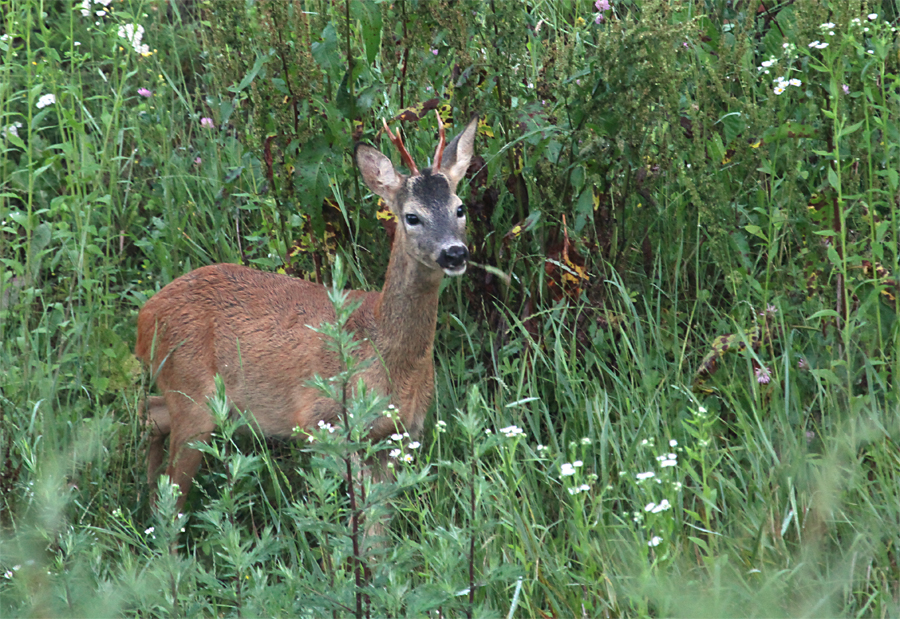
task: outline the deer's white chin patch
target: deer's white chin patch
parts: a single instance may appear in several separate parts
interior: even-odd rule
[[[449,276],[458,276],[464,274],[468,264],[464,264],[454,269],[446,268],[443,269],[444,273]]]

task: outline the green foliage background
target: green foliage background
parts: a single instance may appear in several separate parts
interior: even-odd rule
[[[609,0],[476,1],[156,0],[0,0],[0,605],[3,615],[350,615],[356,594],[341,477],[320,463],[336,453],[225,437],[213,444],[187,516],[148,510],[139,402],[152,389],[132,354],[136,311],[159,288],[192,268],[226,260],[329,282],[336,254],[348,265],[351,287],[376,289],[390,253],[384,224],[350,160],[354,142],[367,141],[390,153],[380,119],[400,128],[416,162],[428,162],[437,134],[435,107],[457,132],[474,113],[483,119],[468,182],[463,182],[473,263],[464,278],[445,284],[436,345],[436,399],[420,452],[395,483],[390,543],[377,551],[365,590],[372,616],[900,616],[900,251],[900,45],[897,2]],[[143,27],[140,42],[119,32],[126,24]]]

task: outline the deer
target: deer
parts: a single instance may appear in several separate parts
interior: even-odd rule
[[[200,267],[170,282],[147,301],[138,314],[135,355],[148,367],[162,395],[147,397],[145,405],[149,437],[147,477],[153,505],[168,437],[168,461],[165,472],[181,490],[176,506],[182,509],[203,456],[189,444],[195,441],[208,442],[216,426],[206,400],[216,392],[215,377],[220,374],[232,410],[248,411],[256,429],[266,436],[290,438],[298,427],[305,431],[338,420],[341,406],[309,384],[315,374],[326,379],[342,371],[336,355],[313,328],[336,319],[324,285],[280,274],[269,273],[230,263]],[[433,347],[437,320],[439,291],[443,275],[460,276],[465,272],[469,255],[465,237],[466,211],[455,190],[471,162],[478,120],[476,116],[449,144],[445,144],[445,128],[438,114],[439,138],[431,167],[419,171],[400,137],[381,122],[410,174],[399,173],[389,158],[372,146],[357,143],[353,156],[365,185],[386,202],[398,222],[381,291],[349,291],[349,301],[360,303],[346,325],[361,342],[358,357],[373,360],[360,374],[367,389],[388,398],[397,410],[395,418],[381,417],[368,428],[368,439],[377,442],[398,431],[398,425],[413,438],[420,436],[434,393]]]

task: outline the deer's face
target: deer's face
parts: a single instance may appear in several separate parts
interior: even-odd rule
[[[444,174],[425,169],[422,174],[407,178],[403,188],[398,193],[394,207],[398,220],[398,232],[404,235],[403,243],[408,254],[419,263],[431,269],[441,268],[447,275],[454,276],[464,274],[468,258],[465,236],[466,217],[465,208],[459,197],[453,192],[450,181]]]

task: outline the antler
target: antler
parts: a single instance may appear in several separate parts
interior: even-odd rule
[[[436,108],[435,110],[439,129],[439,140],[435,155],[435,160],[433,170],[436,172],[440,170],[445,143],[445,128],[439,112]]]
[[[411,156],[405,147],[399,133],[395,135],[390,128],[383,117],[383,125],[391,141],[400,152],[402,159],[410,170],[412,175],[416,176],[420,174]]]

